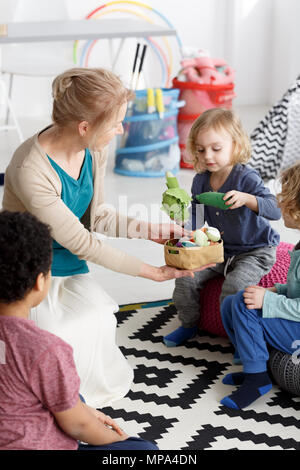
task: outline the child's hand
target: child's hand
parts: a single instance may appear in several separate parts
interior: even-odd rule
[[[243,298],[244,296],[244,301],[248,309],[261,309],[262,307],[266,289],[260,286],[249,286],[251,287],[247,287],[244,291]]]
[[[121,436],[122,436],[125,434],[123,430],[118,426],[116,422],[102,412],[87,405],[89,409],[95,417],[105,425],[110,427]]]
[[[230,206],[229,209],[235,209],[243,206],[247,203],[248,197],[248,195],[249,194],[234,190],[231,190],[224,195],[223,200],[224,200],[226,205]]]
[[[256,198],[254,195],[234,190],[230,190],[232,191],[229,191],[224,195],[223,200],[225,201],[225,205],[230,206],[229,209],[236,209],[240,207],[245,206],[254,211],[254,212],[258,212],[258,203]]]

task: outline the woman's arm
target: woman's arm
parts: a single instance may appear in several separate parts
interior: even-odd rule
[[[176,278],[187,277],[194,277],[194,273],[212,267],[216,264],[208,264],[196,269],[192,270],[184,270],[178,269],[170,266],[164,265],[166,266],[157,267],[143,263],[141,269],[139,276],[156,281],[160,282]]]
[[[80,258],[105,267],[114,271],[130,275],[143,277],[157,281],[162,281],[184,276],[193,276],[193,271],[184,271],[164,266],[160,267],[151,266],[146,264],[141,260],[134,256],[130,255],[123,251],[115,248],[97,238],[85,228],[79,220],[64,203],[48,180],[41,175],[37,175],[35,170],[27,167],[21,169],[17,172],[16,191],[18,196],[28,211],[35,215],[37,218],[50,226],[53,238],[61,245]]]
[[[105,267],[114,271],[138,277],[142,261],[136,257],[113,247],[99,239],[86,229],[80,221],[64,203],[53,183],[44,173],[40,174],[33,168],[26,167],[22,167],[15,170],[10,186],[12,187],[16,196],[22,203],[27,211],[33,214],[40,220],[50,226],[52,237],[61,245],[80,258]]]

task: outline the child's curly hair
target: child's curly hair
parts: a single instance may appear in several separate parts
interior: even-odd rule
[[[279,203],[282,210],[295,220],[300,220],[300,161],[288,168],[283,171],[280,178],[281,184],[281,192],[277,196],[278,203]]]
[[[216,131],[224,129],[231,135],[233,143],[232,165],[236,165],[238,163],[247,163],[251,155],[251,147],[250,140],[243,128],[240,118],[231,110],[220,108],[212,108],[202,113],[194,122],[190,130],[187,142],[187,151],[193,158],[193,164],[196,171],[201,172],[197,167],[198,161],[196,147],[196,139],[200,131],[207,130],[211,128],[215,129]]]
[[[38,275],[42,273],[46,276],[49,272],[52,259],[52,238],[50,232],[50,228],[35,217],[29,213],[3,211],[0,214],[0,302],[7,304],[18,301],[23,299],[26,295],[34,286]]]

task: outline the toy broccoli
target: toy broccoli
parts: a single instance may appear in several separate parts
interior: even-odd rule
[[[162,205],[161,209],[173,220],[179,223],[183,223],[189,219],[189,213],[187,208],[191,200],[191,198],[185,190],[179,187],[179,184],[176,177],[169,170],[166,174],[166,182],[168,189],[163,193],[162,200]]]

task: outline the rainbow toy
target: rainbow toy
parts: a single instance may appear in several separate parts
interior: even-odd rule
[[[127,13],[141,18],[149,23],[155,24],[154,20],[148,16],[132,9],[124,8],[114,8],[109,10],[105,10],[106,8],[117,5],[132,5],[149,11],[164,22],[168,26],[173,29],[173,27],[169,20],[159,11],[144,3],[133,0],[120,0],[118,1],[111,1],[102,5],[101,5],[89,13],[86,17],[86,19],[98,19],[106,15],[117,12]],[[173,61],[172,51],[168,41],[164,36],[163,41],[166,47],[167,55],[165,53],[158,43],[149,38],[145,38],[145,40],[151,48],[156,56],[160,64],[162,72],[162,87],[169,87],[171,84]],[[78,40],[74,42],[73,55],[73,59],[75,64],[86,67],[88,66],[90,56],[93,49],[98,40],[88,41],[85,44],[82,50],[80,58],[78,60],[78,46],[79,42]],[[180,38],[176,34],[176,39],[179,47],[181,50],[182,44]]]

